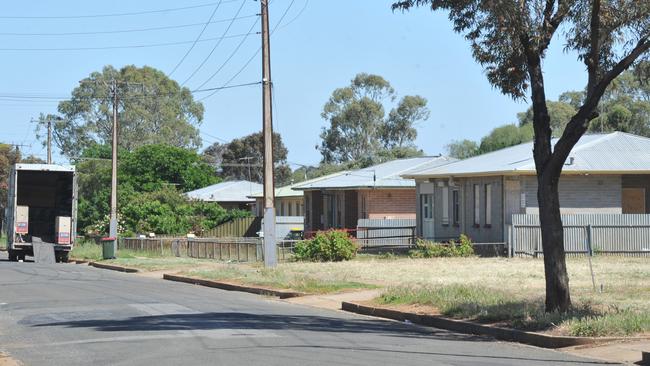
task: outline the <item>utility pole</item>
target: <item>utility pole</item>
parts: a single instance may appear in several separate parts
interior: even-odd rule
[[[110,88],[113,99],[113,115],[112,138],[112,168],[110,214],[109,237],[114,238],[114,253],[117,253],[117,228],[118,224],[117,213],[117,175],[118,141],[118,96],[117,81],[113,78]]]
[[[263,167],[264,173],[264,226],[263,230],[264,234],[264,261],[266,267],[277,267],[277,262],[275,224],[274,191],[273,147],[272,114],[272,88],[270,60],[269,9],[268,10],[269,0],[260,0],[261,7],[262,45],[263,107],[263,129],[264,151]]]
[[[47,164],[52,164],[52,120],[48,118],[47,125],[48,132],[47,143]]]

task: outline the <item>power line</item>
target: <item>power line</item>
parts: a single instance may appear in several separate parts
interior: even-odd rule
[[[190,75],[190,76],[185,79],[181,85],[185,85],[189,80],[193,78],[198,71],[202,68],[218,47],[221,43],[223,39],[227,34],[235,21],[233,20],[224,31],[221,38],[217,42],[208,54],[203,60],[200,64]],[[235,15],[236,18],[243,8],[246,3],[246,0],[242,0],[240,6]],[[250,33],[252,31],[252,27],[251,29],[246,33]]]
[[[77,15],[55,16],[0,16],[0,19],[70,19],[93,18],[103,18],[114,17],[129,16],[162,13],[175,12],[193,9],[208,7],[215,5],[216,1],[211,3],[207,3],[190,6],[171,8],[151,10],[132,12],[117,13],[97,14]],[[224,0],[225,3],[234,2],[238,0]]]
[[[220,0],[215,7],[208,20],[190,47],[173,69],[168,75],[168,77],[172,75],[178,68],[183,62],[189,54],[194,48],[200,39],[215,15],[221,4],[223,0]],[[235,21],[232,19],[231,24]]]
[[[52,48],[0,48],[0,51],[33,51],[38,52],[42,51],[46,52],[57,51],[85,51],[102,50],[123,49],[148,48],[170,46],[189,44],[195,42],[195,40],[183,41],[159,43],[145,44],[136,45],[116,46],[83,47]],[[244,33],[245,34],[238,34],[204,39],[196,41],[197,42],[208,42],[216,40],[233,38],[246,37],[251,34]],[[258,34],[258,32],[253,32],[252,34]]]
[[[257,50],[244,64],[229,80],[224,83],[222,87],[227,86],[248,67],[248,66],[262,50],[261,45]],[[296,0],[292,0],[288,7],[287,7],[282,15],[279,20],[271,31],[272,36],[286,16]],[[215,95],[220,90],[215,90],[210,94],[198,100],[203,101]]]
[[[205,21],[200,23],[194,23],[164,26],[141,28],[136,28],[116,30],[97,31],[79,32],[40,33],[29,33],[7,32],[0,32],[0,36],[36,36],[40,37],[47,36],[66,36],[89,35],[111,34],[128,33],[154,31],[187,28],[205,25]],[[231,18],[227,18],[211,21],[207,24],[225,23],[234,20],[238,20],[258,17],[258,14],[252,14]]]
[[[236,47],[231,53],[227,59],[222,63],[212,75],[200,85],[199,84],[198,88],[202,88],[204,86],[214,78],[225,66],[235,55],[239,50],[243,44],[244,44],[248,37],[243,37],[240,42]],[[251,27],[248,32],[250,34],[257,25],[259,21],[259,17],[251,26]]]

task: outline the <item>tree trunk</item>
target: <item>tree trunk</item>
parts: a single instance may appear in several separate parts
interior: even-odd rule
[[[550,126],[550,118],[546,102],[543,73],[542,74],[540,55],[532,52],[527,55],[532,94],[534,138],[534,149],[533,153],[537,172],[538,184],[538,195],[539,215],[542,239],[546,285],[546,293],[545,308],[546,312],[567,311],[571,305],[565,257],[562,222],[561,222],[558,186],[564,160],[559,163],[554,157],[552,142],[552,132]],[[569,151],[564,152],[567,156]]]
[[[538,180],[538,194],[539,212],[544,260],[546,291],[545,308],[547,313],[556,311],[563,312],[568,311],[571,305],[569,286],[569,280],[567,272],[564,247],[563,228],[561,220],[558,187],[559,177],[549,177],[542,175]]]

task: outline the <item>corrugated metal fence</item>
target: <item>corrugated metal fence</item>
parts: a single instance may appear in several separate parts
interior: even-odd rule
[[[565,251],[570,255],[600,254],[611,255],[650,256],[650,215],[636,214],[576,214],[574,215],[562,215],[562,219],[564,230]],[[542,254],[541,232],[538,215],[513,215],[513,223],[509,235],[509,247],[512,255],[527,256],[536,256]]]
[[[218,226],[212,229],[206,231],[200,236],[209,238],[220,237],[254,237],[261,227],[261,219],[256,217],[246,217],[242,218],[238,218]]]
[[[291,230],[295,229],[304,230],[304,216],[276,216],[276,228],[275,226],[277,240],[282,240],[287,239]],[[263,218],[262,220],[262,229],[263,227]]]
[[[388,247],[395,246],[409,246],[414,244],[416,239],[416,219],[359,219],[357,226],[357,239],[359,244],[364,248]]]

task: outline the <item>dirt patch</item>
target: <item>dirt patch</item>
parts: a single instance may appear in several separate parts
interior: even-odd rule
[[[4,353],[0,352],[0,366],[19,366],[23,364],[12,358],[11,357]]]

